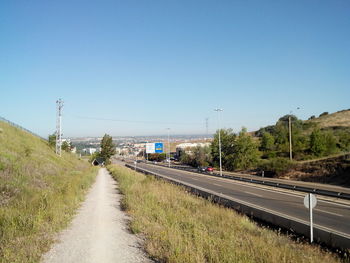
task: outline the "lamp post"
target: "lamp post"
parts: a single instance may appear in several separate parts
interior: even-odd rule
[[[221,137],[220,133],[221,135],[220,122],[220,115],[219,113],[223,111],[223,109],[218,108],[214,109],[218,114],[218,122],[219,138],[219,158],[220,172],[220,176],[222,176],[222,165],[221,148]]]

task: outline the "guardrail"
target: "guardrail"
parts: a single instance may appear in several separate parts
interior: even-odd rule
[[[184,168],[185,167],[170,166],[170,168],[188,171],[196,173],[201,174],[234,180],[235,180],[257,184],[264,185],[291,190],[293,190],[308,193],[312,193],[325,196],[334,197],[347,200],[350,200],[350,194],[348,193],[334,191],[316,188],[301,186],[290,184],[274,182],[267,180],[258,179],[254,178],[249,178],[238,176],[224,174],[221,176],[217,173],[200,172],[194,169]],[[167,167],[169,166],[164,166]]]
[[[188,184],[172,178],[141,168],[126,163],[125,166],[131,169],[135,169],[140,172],[151,175],[156,177],[185,187],[195,194],[211,200],[211,201],[236,210],[244,214],[272,225],[280,227],[288,231],[291,231],[309,238],[310,234],[309,230],[310,228],[308,222],[303,221],[284,214],[269,210],[237,199],[196,186]],[[337,232],[331,232],[324,227],[314,225],[314,241],[334,248],[339,248],[345,251],[350,248],[350,238],[348,235]]]
[[[0,116],[0,121],[2,121],[7,123],[14,127],[18,128],[26,132],[30,133],[30,134],[46,141],[48,140],[35,133],[21,126],[6,119]]]

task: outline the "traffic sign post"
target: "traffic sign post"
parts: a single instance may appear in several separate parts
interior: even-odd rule
[[[315,195],[311,193],[308,193],[304,198],[304,206],[309,209],[310,223],[310,243],[314,242],[313,241],[313,208],[315,208],[317,203],[317,200]]]

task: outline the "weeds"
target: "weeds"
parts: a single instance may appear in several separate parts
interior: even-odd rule
[[[38,262],[42,254],[48,250],[53,241],[55,233],[65,227],[72,217],[83,198],[85,193],[95,178],[96,170],[67,152],[60,158],[56,156],[46,142],[0,121],[0,129],[3,131],[0,138],[0,262]]]
[[[288,237],[277,232],[258,226],[247,217],[238,214],[234,211],[214,204],[207,200],[196,197],[186,192],[184,188],[167,183],[139,173],[135,173],[126,168],[118,166],[109,166],[108,168],[119,184],[120,189],[124,196],[122,203],[127,212],[132,216],[130,227],[134,233],[141,233],[146,237],[145,248],[150,256],[161,262],[273,262],[279,263],[284,262],[340,262],[338,258],[332,254],[324,252],[316,246],[295,242]]]

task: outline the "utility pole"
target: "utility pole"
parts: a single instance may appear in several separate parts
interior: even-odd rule
[[[167,128],[168,132],[168,167],[170,167],[170,128]]]
[[[220,115],[219,113],[223,111],[223,109],[218,108],[214,109],[218,114],[218,123],[219,139],[219,158],[220,172],[220,176],[222,176],[222,165],[221,148],[221,137],[220,133],[221,135],[220,122]]]
[[[289,144],[290,160],[292,161],[293,158],[292,153],[292,141],[291,126],[291,116],[290,114],[288,119],[289,121]]]
[[[60,156],[61,156],[62,137],[62,115],[63,101],[62,99],[58,99],[56,102],[57,117],[56,118],[56,154]]]

